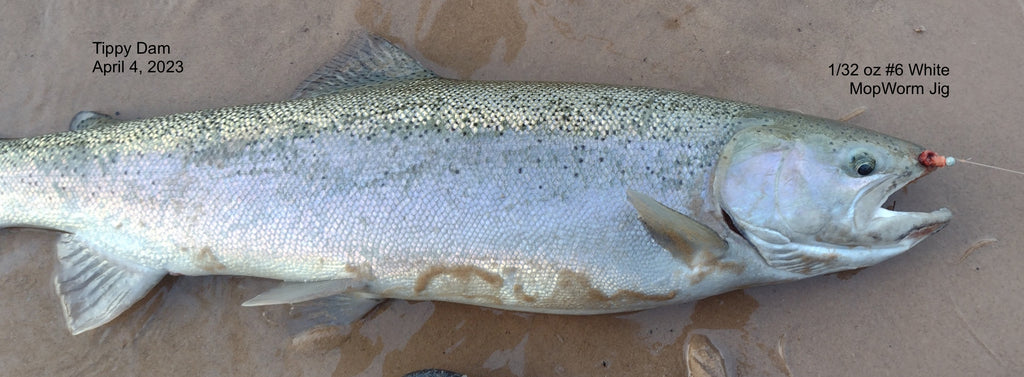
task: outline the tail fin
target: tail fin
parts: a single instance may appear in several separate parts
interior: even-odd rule
[[[59,264],[55,280],[56,291],[60,298],[68,329],[75,335],[100,326],[114,319],[140,299],[155,285],[161,280],[166,272],[109,258],[94,245],[73,234],[63,234],[59,241],[57,249]]]

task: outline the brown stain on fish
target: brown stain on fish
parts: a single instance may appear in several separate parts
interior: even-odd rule
[[[343,269],[346,273],[351,274],[352,278],[356,280],[363,281],[368,281],[374,278],[370,266],[366,265],[345,264]]]
[[[743,272],[746,268],[746,264],[735,262],[728,262],[719,260],[715,260],[703,265],[697,271],[697,273],[690,277],[690,284],[695,285],[701,282],[710,275],[726,271],[735,275],[743,274]]]
[[[694,285],[698,284],[706,277],[711,274],[722,272],[728,272],[737,275],[742,274],[746,269],[746,265],[740,262],[725,261],[710,252],[704,251],[699,254],[700,261],[697,265],[696,273],[690,277],[690,283]]]
[[[209,246],[203,246],[197,253],[192,255],[192,261],[194,265],[206,272],[214,273],[226,270],[226,266],[219,261],[216,256],[213,255],[212,250]],[[182,251],[185,251],[184,247]]]
[[[691,240],[686,238],[684,233],[678,232],[673,229],[668,229],[661,227],[657,224],[653,224],[645,221],[643,223],[657,243],[673,252],[672,255],[683,262],[691,268],[695,266],[696,251],[691,245]]]
[[[816,266],[830,266],[835,264],[838,259],[839,254],[832,252],[833,253],[828,253],[820,257],[811,255],[803,255],[799,257],[802,265],[804,266],[801,272],[805,274],[811,274]]]
[[[616,303],[659,302],[671,300],[676,297],[676,292],[672,291],[662,294],[650,294],[628,289],[620,289],[609,295],[594,286],[587,275],[566,269],[559,272],[557,276],[555,292],[547,299],[557,302],[574,302],[578,303],[587,302],[606,305]]]
[[[419,274],[415,282],[413,291],[418,294],[428,289],[438,276],[446,275],[458,280],[462,286],[469,286],[469,282],[474,276],[487,284],[496,288],[500,288],[504,283],[504,279],[496,273],[491,272],[479,267],[462,265],[449,267],[441,266],[434,266],[430,267],[425,271]]]
[[[413,295],[431,295],[435,298],[441,296],[462,298],[461,302],[472,302],[497,305],[505,304],[504,300],[539,308],[566,309],[581,307],[612,307],[623,305],[663,302],[676,298],[677,292],[673,290],[667,290],[663,293],[647,293],[637,290],[623,289],[607,292],[595,286],[589,275],[567,269],[558,271],[550,293],[537,294],[535,290],[531,290],[529,284],[518,283],[512,284],[512,294],[501,293],[506,281],[499,274],[474,266],[431,266],[419,274],[414,283]]]
[[[537,298],[534,296],[526,294],[523,288],[523,284],[514,284],[513,289],[514,297],[518,300],[525,303],[533,303],[537,301]]]

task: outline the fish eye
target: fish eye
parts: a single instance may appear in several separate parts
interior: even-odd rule
[[[856,171],[858,175],[863,176],[869,175],[874,171],[876,162],[873,157],[866,153],[860,153],[851,158],[851,167]]]

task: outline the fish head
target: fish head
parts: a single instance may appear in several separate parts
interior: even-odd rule
[[[770,266],[805,275],[814,275],[869,266],[902,253],[945,226],[951,219],[951,212],[945,208],[931,212],[901,212],[885,209],[883,205],[889,196],[904,186],[936,169],[917,160],[925,149],[913,143],[872,131],[824,119],[785,112],[767,112],[747,119],[757,124],[738,131],[725,146],[715,171],[714,193],[726,221],[756,248]]]

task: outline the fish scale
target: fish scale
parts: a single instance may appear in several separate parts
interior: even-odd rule
[[[850,130],[824,120],[739,103],[659,89],[588,84],[460,81],[438,78],[382,39],[364,36],[302,86],[297,99],[117,122],[91,112],[77,115],[70,132],[0,142],[0,226],[31,226],[65,231],[57,250],[62,262],[56,281],[70,329],[77,333],[101,325],[123,311],[165,273],[192,275],[227,274],[264,277],[292,282],[247,302],[251,305],[287,303],[340,294],[350,303],[387,298],[451,301],[509,309],[566,314],[585,314],[630,311],[703,297],[741,286],[796,279],[808,274],[770,266],[774,261],[745,237],[766,237],[742,207],[722,206],[714,185],[733,175],[717,176],[735,139],[747,129],[772,126],[772,135],[802,135],[807,124],[832,136],[836,127],[891,149],[917,147],[858,129]],[[816,265],[839,269],[824,258]],[[373,307],[364,303],[352,318]]]
[[[658,134],[679,127],[649,115],[652,95],[666,102],[664,91],[539,83],[526,87],[513,83],[480,83],[430,79],[414,83],[298,100],[268,107],[248,106],[150,119],[79,131],[73,141],[49,136],[2,144],[3,166],[16,166],[39,155],[50,155],[53,163],[25,172],[40,182],[64,173],[57,197],[21,210],[28,215],[76,202],[81,206],[64,212],[92,215],[76,223],[131,223],[164,212],[145,228],[155,230],[181,229],[170,234],[137,236],[176,249],[199,250],[206,245],[225,266],[243,262],[242,255],[284,258],[261,269],[239,269],[240,273],[286,280],[334,278],[330,272],[314,273],[289,267],[293,255],[324,257],[341,266],[352,259],[352,246],[385,242],[366,235],[391,235],[418,231],[427,236],[412,215],[418,213],[435,214],[419,222],[429,223],[447,218],[449,229],[470,229],[479,216],[456,209],[430,208],[431,204],[404,205],[398,195],[430,197],[433,191],[445,201],[467,200],[461,207],[487,211],[488,207],[468,201],[490,192],[503,192],[505,203],[533,202],[543,197],[563,197],[598,178],[602,197],[582,208],[601,206],[604,196],[624,197],[625,187],[653,190],[664,177],[672,177],[660,192],[685,189],[681,184],[701,187],[708,166],[674,164],[675,160],[703,161],[702,155],[678,155],[681,133]],[[154,250],[155,265],[177,273],[201,274],[189,265],[189,255],[168,256],[164,250]],[[431,244],[415,239],[382,250],[446,251],[453,245],[474,248],[461,240],[443,238],[446,242]],[[41,220],[18,221],[18,215],[5,214],[4,224],[29,223],[73,232],[78,230],[63,213]],[[7,200],[40,196],[32,182],[11,182],[19,175],[7,174],[0,185],[9,189]],[[523,209],[522,225],[554,220],[544,212]],[[241,225],[266,235],[241,243],[237,233],[224,233]],[[691,122],[689,143],[702,143],[691,138],[703,128],[725,131],[723,127],[706,122]],[[577,97],[588,98],[569,112],[556,105]],[[342,225],[329,234],[316,219],[334,219]],[[246,203],[261,210],[243,219],[238,211]],[[268,208],[261,208],[254,198],[277,198]],[[724,135],[707,134],[706,144],[718,144]],[[109,200],[96,200],[103,208],[91,206],[87,197],[97,195]],[[623,202],[619,212],[627,219],[635,217]],[[427,185],[439,175],[447,178],[434,189]],[[564,201],[561,209],[581,208],[576,202]],[[616,124],[602,124],[601,119],[629,119]],[[311,195],[316,199],[302,205],[294,201]],[[501,183],[485,190],[481,184],[496,180]],[[290,207],[289,214],[275,215],[275,209]],[[586,229],[582,224],[560,223],[564,227]],[[354,219],[374,222],[374,226],[359,226]],[[590,249],[599,245],[577,244],[574,249]],[[675,101],[693,101],[696,97],[681,95]],[[401,227],[386,220],[402,216]],[[700,118],[690,111],[676,117]],[[383,207],[394,209],[386,212],[370,212]],[[484,99],[481,104],[463,99]],[[634,226],[637,236],[647,237]],[[306,235],[294,230],[309,229]],[[317,215],[301,216],[311,210]]]

